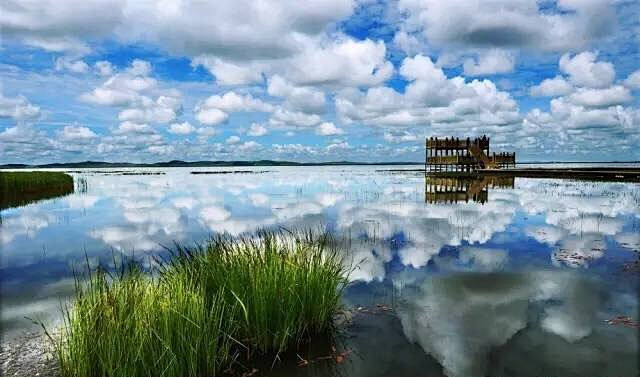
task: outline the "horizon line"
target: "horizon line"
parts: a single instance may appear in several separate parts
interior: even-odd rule
[[[260,159],[261,160],[198,160],[194,161],[176,160],[149,162],[126,162],[122,161],[112,162],[108,161],[88,160],[73,162],[55,162],[35,164],[23,163],[10,163],[0,164],[0,169],[9,167],[38,167],[60,165],[76,165],[85,164],[96,165],[100,164],[117,165],[130,165],[156,167],[163,167],[152,165],[181,164],[239,164],[262,163],[266,165],[282,164],[283,165],[334,165],[338,164],[345,165],[424,165],[424,162],[410,161],[380,161],[366,162],[342,160],[343,161],[332,161],[306,162],[286,160],[282,160]],[[549,161],[527,161],[517,162],[517,164],[537,164],[560,163],[640,163],[640,160],[624,161],[615,160],[605,161],[572,161],[553,160]]]

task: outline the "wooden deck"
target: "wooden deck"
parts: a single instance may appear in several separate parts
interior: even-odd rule
[[[470,138],[462,139],[452,137],[443,139],[435,137],[432,137],[425,140],[425,170],[440,172],[468,172],[483,168],[499,168],[515,166],[515,153],[490,153],[490,138],[484,136],[471,140]]]

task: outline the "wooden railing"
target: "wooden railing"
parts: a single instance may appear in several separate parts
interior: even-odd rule
[[[484,136],[480,138],[476,138],[472,140],[469,138],[464,139],[454,138],[450,138],[440,139],[436,137],[432,137],[426,140],[426,147],[432,149],[453,149],[464,150],[468,149],[472,145],[476,145],[482,149],[489,149],[490,139]]]
[[[515,166],[516,162],[515,156],[515,152],[511,153],[504,152],[502,153],[497,153],[499,154],[494,153],[491,155],[489,157],[493,164],[498,167]]]
[[[467,172],[482,168],[489,169],[500,168],[510,166],[515,166],[515,153],[490,153],[490,138],[484,136],[473,139],[446,138],[442,139],[436,137],[432,137],[425,140],[425,171],[463,171]]]
[[[459,156],[453,155],[455,156],[433,156],[427,157],[427,164],[432,165],[430,164],[453,165],[468,165],[475,164],[475,159],[471,156]]]

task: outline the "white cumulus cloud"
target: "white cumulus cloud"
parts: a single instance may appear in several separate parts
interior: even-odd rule
[[[319,135],[326,136],[339,135],[344,133],[344,132],[341,128],[337,127],[331,122],[323,122],[323,123],[319,125],[316,129],[316,133]]]
[[[189,122],[184,122],[180,123],[175,123],[171,124],[168,131],[171,133],[175,134],[184,135],[190,134],[196,131],[196,128],[192,126]]]

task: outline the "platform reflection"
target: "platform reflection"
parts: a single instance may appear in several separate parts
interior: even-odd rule
[[[483,204],[489,200],[489,191],[494,188],[507,189],[513,189],[515,177],[495,176],[459,175],[437,175],[429,174],[425,176],[425,203],[450,203],[467,202],[471,201]]]

